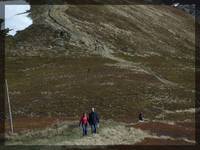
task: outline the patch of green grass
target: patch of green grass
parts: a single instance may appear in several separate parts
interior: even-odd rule
[[[173,82],[177,83],[182,86],[189,89],[194,89],[195,85],[195,78],[194,65],[194,61],[191,60],[179,59],[175,57],[174,58],[170,56],[166,55],[162,56],[145,56],[147,57],[136,56],[138,55],[132,56],[121,53],[115,54],[115,55],[123,59],[137,63],[142,63],[141,65],[145,66],[143,67],[148,67],[157,74],[166,79]]]
[[[10,57],[6,58],[6,77],[8,81],[10,92],[10,96],[12,103],[14,116],[24,115],[27,116],[31,115],[42,116],[66,116],[78,119],[83,112],[88,112],[91,107],[96,107],[102,118],[132,122],[137,120],[137,115],[141,110],[145,113],[147,118],[153,119],[160,112],[152,107],[157,104],[154,104],[153,101],[155,97],[160,99],[161,102],[163,94],[165,96],[169,95],[168,90],[157,88],[163,85],[158,80],[150,75],[143,73],[136,73],[133,71],[105,65],[106,64],[115,62],[105,58],[97,57],[92,57],[80,57],[78,58],[66,57],[46,58],[42,57],[14,58]],[[172,90],[169,99],[177,98],[179,101],[172,104],[165,102],[166,107],[173,109],[192,106],[191,100],[192,98],[190,92],[184,94],[184,91],[180,90]],[[185,99],[191,99],[190,101],[185,101]]]
[[[169,114],[165,114],[165,118],[166,120],[170,120],[174,121],[175,120],[184,121],[188,119],[189,120],[195,121],[195,114],[194,113],[190,113],[185,112],[181,113],[177,113],[173,114],[175,113]]]

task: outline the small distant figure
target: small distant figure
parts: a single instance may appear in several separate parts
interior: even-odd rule
[[[83,115],[80,120],[79,126],[81,126],[82,127],[83,135],[84,136],[88,135],[87,134],[87,128],[89,124],[89,119],[86,113],[83,113]]]
[[[60,37],[63,38],[64,36],[64,32],[62,31],[60,31]]]
[[[143,112],[140,112],[138,116],[139,120],[139,122],[144,122],[144,116]]]
[[[88,68],[87,71],[88,75],[90,72],[90,68]]]
[[[97,133],[97,129],[99,126],[99,117],[97,113],[96,111],[95,113],[95,108],[92,108],[90,113],[89,116],[89,123],[91,127],[91,132],[95,134]]]
[[[88,68],[87,71],[86,77],[87,79],[90,72],[90,68]]]

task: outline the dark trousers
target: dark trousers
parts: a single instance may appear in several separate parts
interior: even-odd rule
[[[87,135],[87,124],[82,124],[83,136]]]
[[[92,133],[97,133],[97,124],[91,124],[91,129]]]

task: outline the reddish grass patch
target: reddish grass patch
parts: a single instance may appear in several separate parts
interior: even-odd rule
[[[175,138],[186,138],[190,140],[195,140],[195,128],[192,126],[175,125],[171,125],[163,123],[155,122],[149,122],[147,123],[142,123],[134,125],[135,128],[139,128],[140,129],[149,131],[156,134],[160,136],[162,135],[169,136]]]
[[[141,142],[135,144],[138,145],[192,145],[194,144],[181,140],[177,140],[163,139],[146,138]]]
[[[16,117],[18,118],[14,118],[13,122],[14,126],[14,132],[19,132],[29,130],[42,129],[52,126],[58,122],[61,122],[65,120],[70,120],[69,118],[59,117]],[[6,120],[5,125],[6,132],[7,132],[11,129],[10,128],[9,120]]]

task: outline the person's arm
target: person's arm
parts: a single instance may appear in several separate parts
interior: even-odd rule
[[[99,119],[100,121],[99,117],[98,112],[96,116],[97,118],[97,128],[101,127],[100,126],[99,123],[100,123]]]
[[[90,125],[89,121],[89,117],[87,117],[87,125]]]
[[[88,120],[89,124],[91,124],[91,114],[90,112]]]
[[[79,127],[81,125],[82,121],[82,116],[79,122]]]
[[[96,115],[97,123],[99,123],[99,116],[97,112]]]

